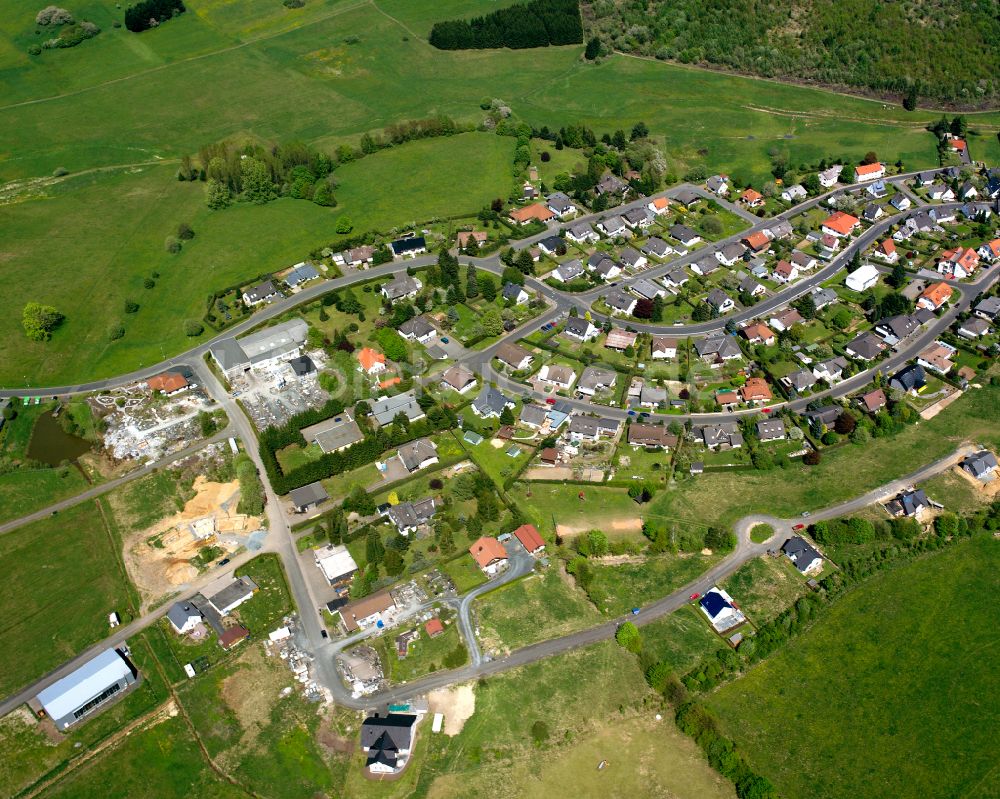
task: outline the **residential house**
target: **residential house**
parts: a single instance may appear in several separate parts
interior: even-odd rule
[[[877,268],[869,264],[864,264],[853,272],[847,275],[845,282],[846,286],[856,292],[862,292],[876,285],[880,276],[880,273]]]
[[[634,248],[628,247],[624,247],[620,252],[620,257],[621,261],[625,266],[634,270],[639,270],[645,267],[648,263],[648,259]]]
[[[912,203],[909,197],[901,191],[898,191],[890,200],[890,205],[898,211],[903,212],[907,210],[911,207]]]
[[[328,585],[332,587],[346,587],[351,581],[354,575],[358,570],[358,566],[346,546],[328,544],[313,551],[316,564],[322,573]]]
[[[884,198],[888,194],[888,190],[885,181],[881,180],[877,180],[866,186],[865,191],[868,195],[876,199]]]
[[[530,295],[521,285],[511,282],[503,286],[502,295],[503,299],[517,305],[525,304],[530,299]]]
[[[839,238],[830,234],[822,233],[818,241],[817,248],[821,257],[827,260],[832,259],[840,249],[841,243]]]
[[[811,294],[816,309],[819,310],[835,303],[839,300],[839,295],[832,289],[827,288],[815,287]]]
[[[573,259],[560,265],[547,276],[559,283],[566,283],[582,276],[585,272],[582,262],[578,259]]]
[[[822,223],[821,228],[823,233],[840,238],[850,236],[860,225],[860,220],[856,217],[841,211],[837,211],[832,214]]]
[[[980,257],[977,251],[971,247],[967,248],[960,247],[944,251],[937,267],[937,271],[942,274],[948,279],[963,279],[972,275],[979,265]]]
[[[894,346],[907,338],[918,330],[920,326],[914,315],[899,315],[880,320],[874,326],[875,333],[881,336],[887,345]]]
[[[787,284],[797,279],[799,275],[798,268],[796,265],[786,260],[779,260],[773,272],[772,276],[775,281],[781,284]]]
[[[680,288],[690,279],[683,267],[678,266],[670,269],[662,278],[666,286],[673,288]]]
[[[657,447],[667,450],[677,446],[677,436],[669,432],[666,426],[658,424],[633,423],[628,426],[627,443],[635,448],[642,447],[650,448]]]
[[[857,398],[859,405],[870,414],[874,414],[887,406],[887,398],[883,389],[876,389],[862,395]]]
[[[600,333],[600,329],[596,327],[593,323],[583,317],[568,316],[563,329],[564,334],[581,342],[587,342],[597,338]]]
[[[372,774],[396,774],[403,770],[409,760],[417,716],[412,714],[390,713],[384,716],[376,715],[365,719],[361,727],[361,747],[366,756],[366,769]]]
[[[470,241],[474,241],[477,248],[481,248],[487,244],[488,240],[488,233],[484,231],[461,231],[457,233],[456,242],[458,247],[463,250],[468,248]]]
[[[800,313],[795,308],[786,308],[770,317],[768,321],[769,325],[775,330],[782,332],[804,321]]]
[[[713,425],[707,425],[699,431],[705,446],[711,450],[721,449],[725,450],[742,448],[743,438],[738,424],[734,422],[724,422]]]
[[[978,250],[978,254],[982,260],[990,263],[994,263],[1000,260],[1000,238],[984,243]]]
[[[847,355],[857,360],[866,361],[870,361],[880,356],[886,345],[877,336],[870,332],[864,332],[846,345],[845,350]]]
[[[531,524],[523,524],[514,530],[513,534],[529,554],[533,555],[537,555],[545,549],[545,543],[535,526]]]
[[[935,372],[941,375],[946,375],[954,366],[952,359],[957,351],[955,347],[941,341],[934,341],[920,352],[917,357],[917,363],[925,369]]]
[[[158,392],[167,396],[174,396],[185,391],[189,388],[189,383],[185,376],[178,372],[165,372],[150,378],[146,381],[149,389],[153,392]]]
[[[386,370],[386,360],[385,355],[369,347],[365,347],[357,352],[356,357],[359,363],[361,371],[370,376],[380,374]]]
[[[623,235],[628,229],[623,218],[618,214],[601,219],[597,224],[598,230],[607,237],[612,238]]]
[[[726,245],[714,253],[719,262],[726,266],[731,267],[738,263],[743,257],[747,251],[747,247],[743,244],[739,242],[733,242]]]
[[[763,206],[765,202],[764,198],[759,192],[752,188],[747,188],[740,196],[738,201],[747,207],[751,209]]]
[[[680,223],[672,225],[669,231],[669,236],[678,241],[686,247],[692,246],[702,241],[702,236],[689,227]]]
[[[920,294],[916,305],[931,311],[936,311],[948,302],[955,291],[947,283],[939,282],[928,287]]]
[[[998,462],[996,457],[991,451],[983,450],[967,457],[960,464],[961,468],[973,477],[981,481],[986,481],[992,479],[994,474],[998,467]]]
[[[564,239],[557,235],[550,235],[538,241],[538,247],[546,255],[552,256],[566,252],[567,245]]]
[[[756,430],[758,438],[762,443],[766,443],[774,441],[785,440],[787,436],[784,422],[780,419],[767,419],[756,422]]]
[[[384,298],[390,301],[395,301],[415,298],[422,287],[422,282],[418,279],[405,273],[397,276],[392,280],[384,284],[381,288],[381,292]]]
[[[513,371],[524,371],[530,368],[533,359],[533,355],[525,349],[516,344],[505,341],[497,346],[495,357],[508,368]]]
[[[717,632],[723,632],[739,625],[745,621],[745,616],[735,605],[731,596],[725,590],[713,586],[699,601],[699,606]]]
[[[805,413],[804,417],[810,425],[817,423],[827,429],[833,426],[845,410],[840,405],[828,405]]]
[[[651,358],[655,360],[676,358],[677,353],[677,346],[678,342],[676,338],[665,336],[653,336],[651,344]]]
[[[541,382],[554,387],[558,390],[568,391],[572,386],[576,378],[575,370],[568,366],[552,364],[544,364],[538,372],[537,379]]]
[[[424,412],[417,400],[415,391],[411,390],[394,396],[383,396],[371,403],[371,417],[382,427],[389,425],[398,414],[403,413],[411,423],[424,417]]]
[[[629,209],[622,215],[626,225],[634,231],[639,230],[643,230],[651,226],[653,222],[653,217],[649,211],[643,207]]]
[[[259,589],[256,583],[249,576],[243,576],[235,579],[217,593],[208,598],[208,602],[220,616],[226,616],[245,602],[250,600]]]
[[[600,258],[596,259],[596,263],[592,269],[605,281],[613,280],[621,275],[621,265],[615,261],[602,254]],[[595,260],[592,255],[587,264]]]
[[[926,374],[923,367],[919,364],[910,364],[897,372],[889,379],[889,388],[895,390],[916,395],[920,389],[926,385]]]
[[[889,237],[877,245],[872,255],[887,263],[892,264],[896,263],[899,257],[894,241]]]
[[[401,535],[407,536],[418,531],[420,527],[428,523],[436,513],[437,505],[436,501],[432,496],[416,502],[405,501],[391,506],[386,512],[386,516]]]
[[[656,197],[647,203],[646,207],[649,211],[657,216],[667,213],[669,209],[669,200],[665,197]]]
[[[720,268],[720,264],[717,258],[712,254],[708,253],[699,258],[690,265],[691,270],[696,274],[700,276],[706,276],[713,273]]]
[[[608,333],[604,347],[619,351],[623,351],[630,347],[634,347],[638,334],[635,332],[625,330],[621,328],[614,328]]]
[[[749,343],[754,344],[762,344],[769,346],[775,344],[775,334],[764,323],[757,322],[748,325],[742,328],[740,332]]]
[[[807,197],[807,192],[801,184],[794,184],[784,189],[780,195],[781,199],[789,203],[795,203],[796,201],[803,200]]]
[[[815,548],[800,536],[792,536],[783,545],[781,550],[803,575],[812,575],[822,570],[823,558]]]
[[[734,309],[736,304],[723,290],[716,288],[710,291],[707,296],[705,301],[719,314],[723,314]]]
[[[714,367],[720,366],[726,361],[741,358],[742,353],[734,337],[729,335],[719,335],[697,340],[694,345],[696,353],[700,359]]]
[[[203,619],[203,614],[195,605],[188,601],[179,601],[172,604],[167,613],[167,618],[177,634],[182,635],[187,634],[201,624]]]
[[[916,517],[924,510],[935,504],[930,501],[923,489],[903,491],[885,505],[886,510],[894,517]]]
[[[854,171],[854,183],[863,183],[884,178],[886,173],[885,166],[881,163],[876,162],[871,164],[863,164],[856,167]]]
[[[483,418],[495,418],[500,416],[504,409],[513,409],[515,402],[497,389],[487,385],[482,388],[479,394],[473,402],[472,407],[474,413]]]
[[[995,321],[1000,315],[1000,297],[989,296],[985,298],[975,305],[973,312],[977,316],[991,322]]]
[[[576,214],[578,210],[573,201],[565,194],[561,192],[556,192],[546,197],[546,206],[553,214],[561,219],[567,218]]]
[[[764,378],[752,377],[747,379],[746,383],[738,390],[742,401],[747,404],[763,404],[771,401],[773,397],[771,390]]]
[[[623,195],[629,191],[629,187],[627,183],[610,172],[604,174],[595,187],[596,194],[601,195]]]
[[[639,278],[629,285],[629,289],[639,297],[645,299],[653,300],[657,297],[664,297],[667,293],[665,288],[659,284],[644,278]]]
[[[979,317],[971,316],[965,321],[961,323],[957,331],[960,336],[967,339],[974,340],[990,333],[991,329],[990,323],[986,320]]]
[[[314,363],[308,356],[302,355],[287,362],[291,368],[295,376],[300,379],[316,371]]]
[[[437,335],[437,331],[425,316],[420,315],[408,320],[402,323],[397,329],[401,336],[410,341],[415,341],[421,343],[425,343]]]
[[[605,302],[610,309],[614,312],[627,315],[631,315],[638,301],[636,297],[621,290],[616,288],[611,291],[605,298]]]
[[[526,206],[513,209],[508,213],[508,217],[516,224],[521,225],[526,225],[536,221],[546,223],[555,218],[557,216],[548,207],[540,203],[534,203]]]
[[[709,177],[706,182],[706,187],[709,191],[718,196],[725,196],[729,191],[729,176],[720,174]]]
[[[302,262],[292,267],[285,275],[283,279],[285,283],[289,288],[296,289],[305,283],[320,277],[319,273],[313,265]]]
[[[592,366],[588,366],[583,371],[577,383],[577,392],[589,396],[594,396],[596,393],[611,390],[615,385],[617,378],[616,372]]]
[[[674,197],[680,204],[689,208],[697,204],[701,203],[704,199],[702,195],[692,189],[681,189],[675,193]]]
[[[441,383],[444,388],[450,389],[463,394],[472,388],[476,385],[476,379],[474,374],[468,369],[460,364],[455,364],[443,372],[441,376]]]
[[[760,283],[751,275],[748,275],[741,280],[739,287],[739,291],[740,295],[748,295],[752,297],[758,297],[763,296],[766,292],[766,287]]]
[[[544,427],[547,421],[547,408],[543,406],[527,403],[522,406],[521,413],[519,417],[519,422],[523,425],[536,430]]]
[[[771,238],[763,231],[756,231],[743,237],[742,241],[753,253],[759,253],[768,249],[771,244]]]
[[[790,259],[791,263],[795,265],[800,272],[805,271],[810,271],[818,265],[817,258],[800,251],[796,250],[791,253]]]
[[[843,379],[843,373],[848,367],[848,363],[846,359],[841,356],[837,356],[828,360],[818,362],[814,365],[812,370],[813,374],[818,380],[822,380],[832,385]]]
[[[396,240],[390,243],[389,248],[394,257],[413,257],[419,254],[427,252],[426,242],[423,236],[417,236],[413,235]]]
[[[407,472],[412,474],[435,464],[439,462],[435,443],[428,438],[420,438],[402,445],[398,448],[397,455],[400,462]]]
[[[736,410],[740,403],[740,398],[737,392],[732,390],[719,390],[715,396],[715,400],[721,409],[727,412],[732,412]]]
[[[322,484],[317,481],[298,488],[294,489],[289,492],[289,499],[293,508],[296,513],[303,513],[310,509],[319,505],[328,500],[329,496]]]
[[[811,389],[817,383],[817,379],[811,370],[806,368],[801,368],[781,378],[782,383],[797,394],[801,394]]]
[[[655,386],[649,383],[643,383],[640,390],[638,403],[641,407],[654,408],[665,408],[667,401],[668,393],[665,388]]]
[[[963,201],[975,199],[979,193],[977,188],[972,182],[967,180],[961,186],[958,192],[958,198]]]
[[[928,198],[934,201],[950,202],[955,200],[955,195],[953,190],[945,184],[941,183],[936,183],[927,188]]]
[[[791,223],[783,219],[779,219],[768,224],[765,231],[772,240],[779,239],[784,239],[790,237],[794,232]]]
[[[268,280],[244,291],[242,297],[244,304],[248,306],[252,306],[267,302],[279,295],[278,290],[272,281]]]
[[[620,422],[614,419],[606,418],[600,418],[588,416],[575,415],[571,418],[568,430],[571,441],[578,443],[582,441],[597,442],[601,437],[612,438],[618,434],[620,427]]]
[[[654,256],[661,259],[666,258],[673,250],[665,241],[655,236],[648,239],[646,243],[642,246],[641,251],[647,255]]]
[[[863,210],[861,219],[870,224],[874,223],[884,216],[884,211],[882,207],[875,203],[869,203]]]
[[[818,178],[820,185],[824,188],[831,188],[835,186],[838,181],[843,168],[841,165],[835,165],[818,173]]]
[[[579,222],[569,227],[565,234],[566,238],[578,244],[595,243],[599,240],[599,236],[587,222]]]

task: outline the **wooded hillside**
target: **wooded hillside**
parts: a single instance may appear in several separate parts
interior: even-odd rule
[[[469,49],[506,48],[517,49],[582,43],[583,34],[578,0],[534,0],[526,4],[518,4],[469,20],[455,20],[436,23],[433,27],[429,39],[430,44],[440,49]]]
[[[919,98],[981,106],[1000,97],[1000,16],[996,0],[796,0],[594,0],[583,7],[589,36],[599,36],[606,49],[614,49],[688,63],[720,66],[750,74],[852,87],[863,91],[906,95],[915,89]]]

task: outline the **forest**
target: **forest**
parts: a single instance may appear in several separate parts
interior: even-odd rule
[[[583,29],[577,0],[535,0],[526,4],[516,4],[470,20],[455,20],[439,22],[433,26],[429,39],[430,45],[443,50],[501,48],[521,49],[557,45],[580,44],[583,40]]]
[[[908,98],[908,109],[922,100],[982,107],[996,100],[1000,91],[1000,21],[995,0],[897,0],[848,0],[838,3],[803,0],[785,4],[766,0],[592,0],[582,8],[591,39],[588,54],[616,50],[684,63],[724,68],[747,74],[845,87],[864,93]]]

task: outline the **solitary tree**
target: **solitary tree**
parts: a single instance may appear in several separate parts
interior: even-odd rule
[[[638,655],[642,648],[642,640],[638,629],[633,623],[627,621],[620,625],[617,630],[615,636],[616,642],[622,647],[628,651]]]
[[[44,305],[34,302],[30,302],[25,305],[22,314],[22,324],[28,339],[35,341],[46,341],[50,339],[52,332],[64,321],[64,316],[52,306]]]

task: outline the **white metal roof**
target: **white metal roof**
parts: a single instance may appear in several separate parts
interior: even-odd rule
[[[115,649],[108,649],[65,677],[61,679],[38,694],[38,700],[51,718],[58,719],[67,716],[112,685],[127,675],[131,675],[131,669],[127,663]]]

